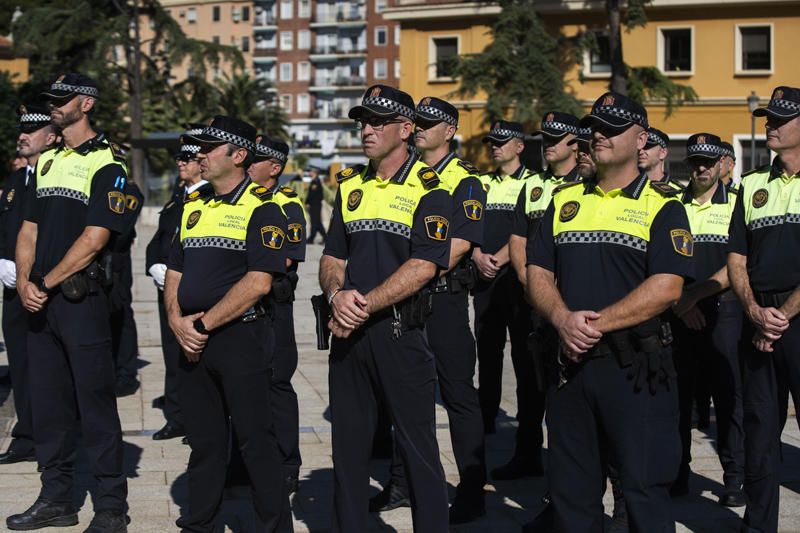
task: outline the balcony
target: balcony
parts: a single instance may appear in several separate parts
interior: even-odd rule
[[[362,48],[335,46],[315,46],[310,51],[310,59],[313,61],[334,61],[340,59],[344,59],[366,57],[367,52],[366,48]]]
[[[262,13],[255,16],[253,23],[255,30],[264,29],[277,29],[277,18],[272,14]]]
[[[253,49],[253,55],[256,60],[276,60],[277,56],[277,47],[257,47]]]
[[[366,14],[362,11],[356,12],[347,12],[349,13],[340,12],[336,14],[324,13],[318,13],[313,16],[310,23],[310,28],[319,28],[333,26],[337,26],[341,28],[356,27],[362,26],[366,24]]]

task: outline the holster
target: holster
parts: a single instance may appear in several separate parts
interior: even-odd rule
[[[433,306],[433,293],[428,290],[424,289],[411,296],[402,302],[396,305],[399,312],[402,327],[409,329],[423,327],[428,317],[432,314]]]
[[[331,315],[331,309],[325,294],[311,296],[311,301],[316,323],[317,350],[328,350],[331,332],[328,325]]]
[[[112,286],[114,282],[114,258],[112,253],[106,250],[95,260],[98,268],[98,281],[101,287],[105,290],[109,290]]]
[[[273,278],[270,293],[270,299],[277,303],[286,303],[294,301],[294,290],[291,279],[288,275],[281,275]]]

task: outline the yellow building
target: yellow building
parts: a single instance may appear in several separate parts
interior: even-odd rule
[[[747,99],[754,91],[763,106],[776,85],[800,86],[800,71],[796,67],[796,37],[800,22],[800,3],[787,0],[732,0],[709,2],[694,0],[653,0],[647,11],[648,25],[622,34],[623,58],[631,67],[654,66],[678,83],[689,85],[698,93],[698,100],[678,108],[667,118],[664,102],[647,102],[651,124],[669,134],[672,140],[670,171],[678,176],[684,174],[684,141],[693,133],[704,131],[715,133],[733,144],[737,157],[737,172],[751,168],[750,154],[751,122]],[[488,42],[488,27],[501,8],[484,2],[462,2],[427,0],[402,0],[386,16],[402,23],[401,88],[416,96],[429,95],[445,97],[457,88],[457,80],[437,75],[436,61],[451,52],[461,55],[481,52]],[[586,54],[583,66],[576,66],[564,74],[569,87],[587,108],[608,86],[610,68],[604,50],[606,21],[605,2],[589,0],[538,0],[535,5],[550,32],[568,37],[587,30],[596,32],[600,53]],[[464,114],[460,129],[467,155],[476,159],[475,147],[486,127],[482,113],[485,97],[476,97],[472,102],[455,101]],[[764,145],[763,119],[756,122],[756,163],[764,163],[770,157]]]
[[[14,84],[21,84],[28,80],[29,76],[29,62],[27,58],[21,57],[16,57],[13,52],[13,41],[8,37],[4,37],[0,36],[0,71],[9,73]]]

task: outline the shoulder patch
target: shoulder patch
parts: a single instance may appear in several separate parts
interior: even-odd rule
[[[198,199],[203,198],[213,193],[213,188],[208,184],[204,184],[204,185],[195,190],[188,194],[184,200],[184,204]]]
[[[336,180],[340,183],[348,179],[361,173],[366,167],[365,165],[353,165],[355,166],[345,168],[336,174]]]
[[[250,193],[257,197],[262,201],[268,201],[273,195],[271,191],[267,188],[263,186],[259,186],[250,189]]]
[[[477,176],[481,174],[480,170],[476,167],[470,162],[459,158],[457,164],[465,170],[471,174]]]
[[[753,169],[741,174],[741,178],[742,178],[746,177],[752,174],[754,174],[762,172],[769,172],[771,168],[771,165],[767,164],[755,169]]]
[[[582,186],[583,182],[582,180],[577,180],[573,182],[567,182],[557,186],[553,189],[552,194],[553,196],[565,189],[581,184]]]
[[[651,187],[660,193],[665,196],[675,196],[679,194],[682,190],[673,186],[668,183],[658,182],[652,182],[651,180],[650,185]]]
[[[283,194],[288,197],[293,198],[298,196],[296,192],[291,187],[287,186],[283,186],[278,190]]]
[[[109,141],[108,145],[114,159],[119,162],[126,163],[126,155],[124,150],[117,144]]]
[[[436,187],[440,182],[439,176],[433,168],[429,167],[424,167],[419,170],[417,174],[423,185],[427,189],[431,189]]]

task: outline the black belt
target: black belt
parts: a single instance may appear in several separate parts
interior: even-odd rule
[[[754,295],[757,302],[761,307],[770,307],[779,308],[785,303],[794,291],[794,289],[788,291],[773,293],[760,293],[756,292]]]
[[[246,323],[255,321],[266,316],[266,311],[264,307],[261,303],[258,303],[253,306],[244,312],[240,318],[240,321]]]

